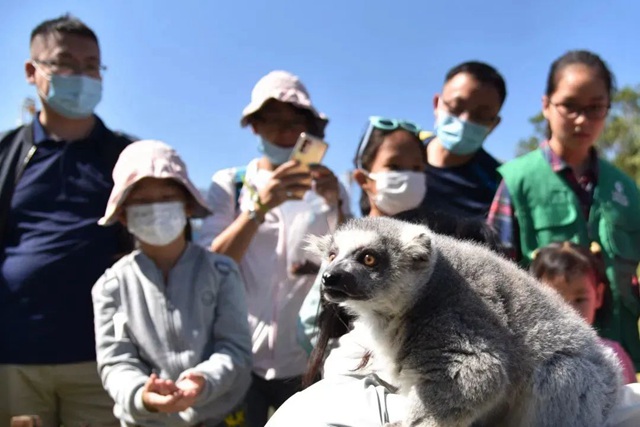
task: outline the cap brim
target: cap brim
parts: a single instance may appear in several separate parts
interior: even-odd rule
[[[243,111],[242,116],[240,122],[241,127],[247,127],[249,124],[249,117],[259,111],[263,107],[265,103],[271,99],[291,104],[298,108],[308,110],[315,116],[317,120],[323,122],[323,127],[325,127],[329,121],[328,117],[325,114],[318,111],[312,106],[290,101],[281,101],[274,97],[269,97],[260,102],[252,102],[247,105]]]

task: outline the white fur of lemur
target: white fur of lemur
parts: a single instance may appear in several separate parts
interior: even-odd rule
[[[393,384],[410,400],[403,426],[473,426],[606,427],[609,413],[616,403],[621,381],[619,364],[613,352],[601,345],[595,331],[549,287],[542,284],[514,264],[482,246],[433,233],[427,227],[386,218],[363,218],[346,222],[334,235],[313,239],[310,248],[330,261],[324,271],[322,290],[324,298],[348,308],[368,328],[374,339],[373,357],[390,363],[394,377]]]

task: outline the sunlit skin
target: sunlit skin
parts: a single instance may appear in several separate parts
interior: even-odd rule
[[[404,130],[400,129],[386,135],[383,140],[377,151],[370,168],[370,173],[376,173],[386,171],[411,171],[420,172],[424,171],[425,166],[424,153],[420,145],[416,143],[415,136]],[[373,198],[376,193],[376,184],[372,179],[368,178],[364,171],[357,169],[353,174],[354,178],[360,187],[369,195],[371,210],[368,216],[388,216],[373,203]]]
[[[544,96],[542,100],[543,114],[550,126],[552,135],[549,141],[550,146],[554,152],[564,159],[575,170],[580,170],[588,158],[589,149],[593,146],[604,129],[606,118],[588,118],[583,112],[573,119],[565,117],[559,110],[558,105],[567,104],[582,109],[595,106],[607,107],[610,101],[606,85],[596,69],[582,64],[574,64],[562,68],[557,76],[555,92],[549,96]]]
[[[501,107],[500,95],[494,86],[479,82],[472,74],[462,72],[456,75],[444,84],[442,94],[436,94],[433,99],[434,117],[437,117],[438,110],[443,110],[463,120],[486,126],[492,131],[500,122],[499,114]],[[427,156],[429,164],[436,167],[449,167],[464,164],[473,157],[474,153],[466,155],[457,155],[446,150],[439,142],[436,137],[432,143],[427,144]]]
[[[589,324],[593,324],[597,310],[602,306],[603,301],[604,287],[604,283],[597,283],[592,274],[577,274],[567,280],[564,276],[554,277],[543,276],[541,280],[554,288],[563,298],[566,302],[574,308]]]
[[[73,119],[62,116],[49,107],[46,102],[46,97],[49,92],[49,80],[45,74],[52,74],[55,70],[44,64],[37,64],[41,71],[37,71],[34,61],[53,61],[64,64],[70,64],[78,70],[97,70],[97,73],[90,71],[90,77],[101,79],[99,69],[101,58],[99,46],[94,40],[84,36],[69,34],[52,34],[48,36],[36,36],[31,45],[31,58],[25,62],[25,73],[27,82],[36,86],[38,94],[41,101],[42,109],[39,116],[39,120],[50,136],[70,141],[80,139],[89,134],[95,123],[95,116],[90,116],[85,118]]]

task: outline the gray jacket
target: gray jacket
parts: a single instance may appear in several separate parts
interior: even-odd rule
[[[135,251],[120,260],[99,279],[92,291],[94,310],[98,369],[104,386],[115,402],[114,412],[124,425],[157,426],[186,426],[204,422],[207,426],[217,424],[242,401],[250,383],[251,361],[251,340],[248,327],[244,288],[235,263],[227,257],[211,253],[196,245],[190,244],[171,271],[166,285],[161,272],[149,258],[140,251]],[[148,412],[142,403],[142,388],[151,373],[155,372],[161,378],[177,380],[188,370],[198,371],[206,378],[206,386],[193,407],[177,414],[161,414]]]

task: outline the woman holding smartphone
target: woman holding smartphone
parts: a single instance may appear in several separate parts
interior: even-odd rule
[[[244,281],[253,343],[253,381],[246,399],[248,427],[261,427],[266,424],[269,407],[277,408],[289,397],[300,389],[301,377],[305,370],[308,356],[296,340],[297,314],[318,270],[317,263],[302,256],[300,251],[292,250],[292,242],[306,233],[328,233],[349,214],[347,193],[330,170],[323,165],[313,165],[307,171],[296,162],[289,160],[300,134],[305,132],[322,139],[328,119],[314,107],[306,89],[297,76],[284,71],[274,71],[261,78],[253,89],[249,105],[244,109],[241,121],[243,127],[249,126],[258,138],[258,148],[262,155],[243,167],[225,169],[215,173],[208,193],[208,203],[216,208],[214,214],[203,222],[201,243],[213,251],[228,255],[237,261]],[[305,197],[313,186],[315,197]],[[317,210],[319,200],[322,209]]]

